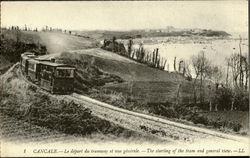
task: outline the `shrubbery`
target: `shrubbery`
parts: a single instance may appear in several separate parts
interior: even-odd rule
[[[249,111],[249,92],[245,90],[235,89],[234,90],[227,88],[224,87],[224,88],[219,89],[219,91],[216,95],[215,100],[215,104],[219,105],[218,106],[218,110],[234,110],[245,111]],[[233,107],[231,107],[233,100],[234,102],[234,109],[230,109]]]
[[[20,61],[21,54],[27,51],[33,52],[36,54],[42,54],[42,55],[47,53],[47,51],[46,47],[42,45],[38,46],[37,44],[33,43],[27,43],[20,41],[15,41],[12,39],[8,39],[3,36],[5,35],[2,35],[0,42],[0,49],[1,55],[2,55],[8,60],[13,63]]]
[[[30,105],[23,109],[20,104],[12,102],[8,102],[7,104],[2,104],[2,108],[4,113],[16,118],[21,119],[36,125],[46,127],[55,130],[60,131],[67,134],[73,134],[88,135],[96,132],[100,132],[104,134],[111,133],[116,134],[120,134],[124,132],[123,128],[113,125],[107,121],[98,118],[92,115],[90,110],[82,107],[77,104],[73,102],[57,101],[53,101],[49,99],[46,95],[40,95],[39,97],[40,99],[33,100],[34,102]],[[12,95],[8,97],[13,97]]]
[[[173,105],[172,107],[172,104],[168,102],[167,102],[163,104],[155,104],[149,103],[150,106],[148,107],[150,108],[149,112],[152,113],[163,116],[170,118],[179,118],[178,112],[175,109]]]
[[[199,113],[192,110],[188,110],[188,109],[189,108],[184,105],[172,105],[171,103],[167,102],[166,103],[156,104],[157,103],[153,104],[151,103],[149,107],[150,107],[150,112],[155,114],[169,118],[182,119],[193,122],[195,124],[201,124],[207,126],[211,126],[218,129],[225,128],[233,130],[235,132],[239,132],[242,127],[243,126],[239,123],[234,122],[230,121],[215,120],[211,120],[205,116]]]

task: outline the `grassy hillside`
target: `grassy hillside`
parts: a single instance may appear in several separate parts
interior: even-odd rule
[[[171,73],[149,67],[143,64],[138,63],[134,61],[119,55],[100,49],[89,49],[87,50],[83,50],[67,52],[62,53],[59,58],[68,64],[72,64],[76,67],[79,72],[82,70],[87,71],[86,67],[93,67],[93,66],[107,74],[114,75],[117,79],[112,82],[105,82],[104,88],[108,90],[125,93],[124,94],[136,97],[139,100],[143,100],[147,102],[157,102],[174,101],[180,83],[182,84],[181,88],[182,96],[183,98],[188,97],[191,92],[191,82],[186,80],[180,75],[175,73]],[[99,85],[97,80],[93,80],[94,77],[92,77],[92,83],[98,85]],[[89,76],[94,73],[88,73],[88,77]],[[85,68],[81,66],[85,64]],[[117,77],[122,78],[120,80]],[[122,84],[120,81],[123,81]]]
[[[61,56],[64,58],[70,58],[73,60],[79,59],[82,57],[93,64],[102,69],[103,71],[117,75],[123,78],[124,80],[129,81],[158,81],[183,80],[182,76],[176,74],[163,71],[149,67],[143,64],[141,64],[132,60],[114,53],[97,48],[98,49],[90,49],[75,51],[71,51],[67,54],[68,53],[65,53]]]
[[[32,43],[45,45],[48,51],[48,53],[60,53],[64,51],[71,50],[94,48],[98,47],[98,43],[95,40],[87,38],[70,35],[57,32],[42,32],[22,31],[18,31],[20,32],[7,30],[2,33],[3,34],[5,38],[10,39],[17,40],[17,38],[21,41],[25,43]]]

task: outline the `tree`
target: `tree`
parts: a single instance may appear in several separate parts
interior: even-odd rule
[[[174,58],[174,70],[176,73],[176,55]]]
[[[114,35],[112,39],[113,47],[112,51],[115,52],[116,52],[115,48],[116,42],[116,37]]]
[[[128,43],[128,57],[131,57],[132,52],[133,40],[131,38]]]
[[[179,62],[179,66],[178,69],[179,73],[180,73],[184,76],[185,76],[186,70],[185,64],[184,60],[181,59]]]
[[[215,111],[219,110],[218,109],[218,102],[217,102],[219,95],[219,86],[221,83],[222,78],[223,74],[221,68],[216,65],[215,66],[211,66],[211,72],[209,77],[213,82],[215,85],[215,89],[214,91],[212,87],[210,87],[210,92],[213,92],[209,94],[209,98],[210,112],[212,109],[212,101],[214,100],[215,107]]]
[[[238,37],[240,38],[239,45],[239,57],[240,55],[239,60],[239,68],[240,74],[239,72],[240,82],[240,86],[242,89],[243,85],[243,80],[244,76],[242,64],[242,58],[241,45],[242,41],[241,36]]]
[[[19,30],[16,30],[16,43],[19,43],[21,38],[21,34]]]
[[[240,51],[237,55],[237,53],[232,54],[227,60],[228,60],[229,67],[231,68],[232,82],[232,86],[233,92],[232,90],[233,95],[231,105],[231,110],[233,110],[237,107],[235,107],[235,103],[237,100],[237,99],[241,101],[238,96],[241,96],[241,94],[245,94],[247,92],[243,92],[248,90],[248,86],[247,85],[249,78],[249,64],[247,58],[247,54],[244,56],[242,55],[241,50]],[[245,86],[244,83],[244,75],[245,77]]]
[[[183,62],[183,69],[182,73],[184,77],[186,77],[187,80],[191,81],[192,80],[192,76],[190,68],[190,61],[186,60],[182,60]]]
[[[179,82],[177,91],[176,96],[176,100],[175,104],[178,105],[180,100],[180,93],[181,85],[183,84],[180,83]]]
[[[194,101],[196,104],[196,85],[198,77],[200,77],[200,102],[202,103],[204,100],[204,95],[203,84],[203,80],[210,75],[211,75],[211,66],[210,61],[205,57],[205,53],[206,52],[202,51],[198,53],[198,55],[191,56],[192,64],[195,71],[196,76],[194,80],[193,86],[194,94]]]
[[[247,54],[246,57],[242,58],[245,60],[243,60],[244,64],[245,78],[245,90],[248,90],[248,86],[249,72],[249,64]]]

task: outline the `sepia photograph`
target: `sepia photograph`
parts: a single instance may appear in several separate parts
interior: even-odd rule
[[[1,1],[0,38],[0,157],[11,157],[15,156],[30,157],[38,157],[75,156],[79,157],[90,156],[225,156],[249,156],[249,69],[248,0],[232,1],[225,0],[219,1],[180,1]]]

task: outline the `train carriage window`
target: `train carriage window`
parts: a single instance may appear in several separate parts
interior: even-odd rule
[[[35,70],[35,64],[31,63],[30,62],[28,66],[30,70]]]
[[[56,76],[59,77],[68,77],[71,78],[69,77],[74,77],[74,70],[71,68],[57,68],[56,71]]]
[[[22,61],[22,65],[25,66],[26,60],[24,58]]]
[[[51,79],[51,75],[52,73],[48,71],[44,70],[41,72],[41,77],[46,80],[50,80]]]
[[[53,73],[53,68],[49,66],[45,65],[41,65],[40,68],[40,70],[41,78],[49,81],[51,80]]]

